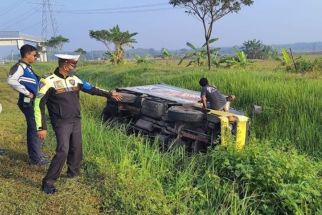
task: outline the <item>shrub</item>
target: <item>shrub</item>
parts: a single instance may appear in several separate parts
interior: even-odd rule
[[[322,71],[322,58],[318,58],[316,60],[315,58],[313,65],[314,63],[314,70]]]
[[[264,45],[260,40],[252,39],[254,40],[249,40],[244,42],[242,47],[241,48],[242,51],[246,54],[248,59],[261,59],[276,58],[277,54],[277,50],[272,47],[267,45]]]
[[[306,60],[301,57],[297,59],[295,63],[296,71],[299,72],[303,73],[308,72],[309,72],[313,71],[315,64],[315,62],[312,62],[308,60]]]
[[[301,73],[313,71],[315,66],[316,63],[317,65],[317,61],[312,62],[301,57],[301,56],[293,60],[290,58],[292,57],[290,53],[284,48],[281,50],[282,60],[282,65],[284,65],[287,71],[291,72],[295,71],[296,72],[301,72]]]
[[[260,146],[250,145],[246,148],[244,152],[238,152],[233,148],[221,149],[219,153],[214,152],[206,159],[211,162],[208,165],[208,171],[213,172],[219,176],[222,181],[239,184],[237,190],[240,196],[244,196],[246,192],[252,195],[256,200],[252,206],[259,212],[263,214],[293,214],[302,213],[317,214],[322,212],[322,181],[321,177],[322,169],[322,163],[316,163],[304,156],[298,154],[296,150],[292,149],[287,149],[287,154],[281,149],[272,149],[271,144],[261,145]]]
[[[135,59],[136,59],[136,63],[138,64],[147,63],[147,56],[136,56]]]

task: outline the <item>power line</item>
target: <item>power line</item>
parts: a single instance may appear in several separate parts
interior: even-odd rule
[[[78,13],[98,12],[106,12],[113,11],[117,10],[117,11],[121,10],[136,9],[147,8],[161,6],[170,5],[167,3],[154,3],[156,4],[152,4],[136,5],[124,7],[107,8],[91,9],[86,9],[66,10],[59,10],[59,12],[69,13],[71,12],[76,13],[80,12]]]
[[[151,12],[161,11],[168,10],[173,10],[176,8],[156,8],[154,9],[150,9],[134,10],[125,10],[119,11],[103,12],[95,12],[79,13],[75,13],[67,12],[69,13],[61,12],[56,12],[61,14],[63,13],[67,14],[80,15],[91,15],[108,14],[113,14],[134,13]]]
[[[47,16],[49,16],[51,27],[52,32],[53,36],[56,36],[58,31],[58,26],[57,28],[56,20],[53,13],[52,3],[51,0],[43,0],[42,5],[42,28],[41,33],[42,37],[46,39],[47,38],[48,30],[48,23]]]
[[[43,38],[47,38],[47,14],[46,12],[47,8],[46,10],[47,3],[46,5],[46,0],[43,0],[42,5],[42,26],[41,35]]]
[[[38,10],[37,9],[33,9],[26,13],[22,16],[18,17],[18,19],[14,19],[8,22],[7,22],[2,26],[0,27],[4,29],[9,27],[14,26],[20,23],[30,19],[33,15],[35,15]]]
[[[48,4],[47,5],[49,11],[49,15],[50,17],[51,23],[53,34],[53,36],[56,36],[57,34],[57,30],[58,32],[57,28],[56,21],[53,15],[53,13],[52,4],[50,0],[47,0]]]
[[[40,21],[36,22],[38,23],[34,23],[30,25],[24,27],[18,30],[21,32],[26,31],[24,30],[28,30],[35,29],[37,26],[37,28],[40,27],[40,26],[42,22]]]
[[[8,7],[4,9],[1,10],[3,11],[0,15],[0,17],[6,15],[11,12],[15,10],[20,7],[20,6],[24,4],[24,2],[20,3],[22,2],[18,0],[16,1],[14,1],[13,4]],[[18,4],[19,3],[21,4]]]

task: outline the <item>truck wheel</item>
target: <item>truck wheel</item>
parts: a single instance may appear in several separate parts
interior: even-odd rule
[[[205,143],[201,142],[200,142],[196,140],[197,141],[193,141],[191,145],[191,152],[193,153],[206,152],[207,148]]]
[[[169,145],[171,142],[171,137],[169,135],[161,134],[160,134],[158,138],[159,138],[160,144],[162,151],[167,151],[169,147]]]
[[[206,115],[202,112],[198,110],[193,109],[190,107],[177,106],[173,106],[168,109],[168,118],[173,121],[192,122],[200,122],[204,120],[205,116]]]
[[[109,121],[114,119],[117,116],[118,112],[118,107],[117,103],[113,102],[108,102],[104,109],[103,108],[102,116],[103,122]]]
[[[123,97],[122,98],[120,102],[125,103],[131,104],[135,103],[138,97],[135,95],[127,93],[120,92],[119,94]]]

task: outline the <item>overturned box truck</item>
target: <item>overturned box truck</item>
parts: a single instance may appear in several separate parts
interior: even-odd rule
[[[195,152],[205,151],[207,148],[219,144],[226,145],[231,141],[233,141],[237,149],[242,149],[246,142],[250,132],[250,119],[241,112],[232,109],[228,112],[219,111],[210,109],[204,110],[199,102],[200,96],[199,92],[163,84],[150,85],[119,88],[116,89],[123,97],[121,101],[108,101],[103,111],[102,116],[104,121],[117,120],[128,124],[131,131],[136,131],[150,136],[159,138],[162,147],[168,149],[177,144],[185,146],[188,151]]]

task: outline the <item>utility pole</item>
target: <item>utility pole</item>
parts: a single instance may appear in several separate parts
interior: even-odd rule
[[[57,36],[58,30],[55,17],[53,13],[53,9],[52,5],[51,0],[42,0],[42,30],[41,34],[44,39],[47,39],[48,33],[48,22],[47,17],[49,16],[51,28],[52,34],[53,36]]]

